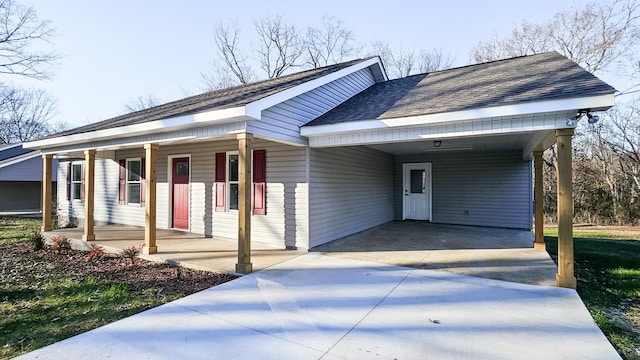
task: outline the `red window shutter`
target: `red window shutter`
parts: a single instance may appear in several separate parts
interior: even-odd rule
[[[225,187],[226,183],[226,153],[216,153],[215,158],[215,211],[226,211],[225,203],[226,191]]]
[[[118,199],[118,203],[121,204],[125,204],[126,200],[126,160],[122,159],[120,160],[119,161],[119,178]]]
[[[68,163],[67,172],[67,188],[66,186],[67,192],[67,200],[71,200],[72,196],[71,193],[72,192],[71,185],[72,184],[71,180],[72,166],[71,162]]]
[[[253,215],[266,215],[266,150],[254,150],[253,155]]]
[[[85,188],[84,190],[85,182],[85,169],[84,162],[81,167],[81,181],[80,196],[80,200],[83,201],[84,201],[85,193]]]
[[[140,206],[143,207],[145,206],[146,198],[146,181],[145,177],[146,171],[146,159],[142,157],[141,161],[141,165],[140,184]]]

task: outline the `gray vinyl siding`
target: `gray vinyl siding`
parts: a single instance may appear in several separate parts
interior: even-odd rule
[[[254,149],[267,149],[267,214],[252,216],[252,240],[280,247],[288,246],[306,248],[308,233],[307,229],[308,189],[305,170],[305,148],[285,145],[262,140],[254,140],[252,144]],[[237,141],[232,140],[193,143],[182,145],[160,146],[158,153],[157,168],[157,227],[164,229],[171,228],[169,162],[170,157],[190,157],[190,198],[189,231],[208,237],[212,235],[236,239],[238,231],[238,222],[237,211],[217,212],[214,207],[215,154],[219,152],[237,151]],[[95,198],[94,217],[97,223],[109,223],[140,226],[144,224],[145,209],[138,204],[118,204],[119,167],[118,160],[123,159],[144,157],[144,149],[117,150],[111,158],[103,159],[97,158],[95,173]],[[66,181],[67,161],[58,168],[58,177],[66,180],[58,183],[59,200],[63,215],[79,219],[84,218],[84,202],[66,200]]]
[[[0,181],[0,211],[38,211],[41,207],[41,182],[37,181]]]
[[[309,201],[310,199],[310,248],[393,220],[394,215],[393,204],[393,156],[365,147],[343,147],[345,148],[311,149]]]
[[[365,68],[295,97],[262,111],[261,120],[248,122],[247,131],[256,135],[285,141],[293,143],[306,144],[307,140],[300,136],[299,127],[321,115],[375,83],[375,79],[369,69]]]
[[[438,223],[530,229],[532,220],[531,205],[532,188],[530,162],[522,160],[522,150],[496,152],[463,152],[423,154],[396,156],[395,167],[395,189],[394,193],[395,209],[395,218],[401,221],[403,208],[402,183],[402,163],[412,163],[427,162],[432,164],[432,221]]]
[[[41,181],[43,172],[42,161],[42,157],[36,156],[37,157],[22,161],[0,168],[0,181]],[[55,169],[58,160],[53,160],[52,165],[52,169]],[[54,181],[56,181],[56,175],[53,171],[52,176]]]

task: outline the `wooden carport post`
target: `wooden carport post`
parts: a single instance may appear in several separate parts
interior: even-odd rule
[[[42,192],[42,221],[43,221],[41,229],[43,232],[52,230],[52,163],[53,155],[42,155],[43,163]]]
[[[545,249],[544,234],[544,207],[543,176],[543,151],[536,151],[533,153],[534,159],[534,195],[535,203],[534,201],[535,211],[535,237],[534,248],[539,249]]]
[[[576,289],[576,284],[574,273],[573,225],[573,206],[572,183],[572,137],[574,133],[573,129],[556,130],[557,149],[558,155],[558,187],[557,191],[558,215],[558,272],[556,278],[556,286]]]
[[[85,205],[84,231],[83,238],[84,241],[91,241],[95,240],[94,225],[94,197],[95,181],[94,177],[95,169],[95,160],[96,150],[84,150],[85,160],[85,194],[84,198],[85,202],[84,207]]]
[[[253,135],[249,133],[242,133],[237,135],[239,149],[238,164],[238,183],[239,187],[238,196],[238,262],[236,265],[236,272],[246,274],[252,272],[251,253],[251,156],[251,142]]]
[[[145,172],[145,228],[145,244],[143,248],[143,254],[152,254],[157,253],[156,236],[156,208],[157,160],[157,152],[160,147],[156,144],[145,144],[144,146],[146,159]]]

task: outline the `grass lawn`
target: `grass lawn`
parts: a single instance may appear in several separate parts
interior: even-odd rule
[[[13,357],[103,325],[232,279],[229,275],[176,268],[165,264],[156,264],[139,260],[134,266],[119,256],[110,254],[93,261],[86,260],[84,252],[69,250],[59,253],[49,250],[34,251],[28,237],[41,225],[37,219],[0,218],[0,359]]]
[[[629,240],[633,235],[624,236],[628,239],[621,238],[605,230],[575,228],[574,233],[574,243],[575,269],[578,286],[577,291],[598,325],[618,351],[625,359],[640,360],[640,240]],[[554,258],[557,254],[557,229],[551,228],[545,228],[545,240],[549,254]]]

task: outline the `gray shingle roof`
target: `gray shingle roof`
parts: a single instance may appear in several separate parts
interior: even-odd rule
[[[384,119],[449,112],[529,102],[596,95],[611,94],[616,90],[572,61],[554,51],[542,54],[513,58],[412,76],[375,84],[305,126],[321,125],[363,120]]]
[[[50,136],[55,137],[95,131],[148,122],[183,115],[187,115],[209,110],[230,108],[245,105],[309,81],[319,78],[369,59],[367,58],[350,61],[315,69],[304,71],[281,77],[215,91],[208,92],[139,111],[123,115],[106,120],[79,127]]]

